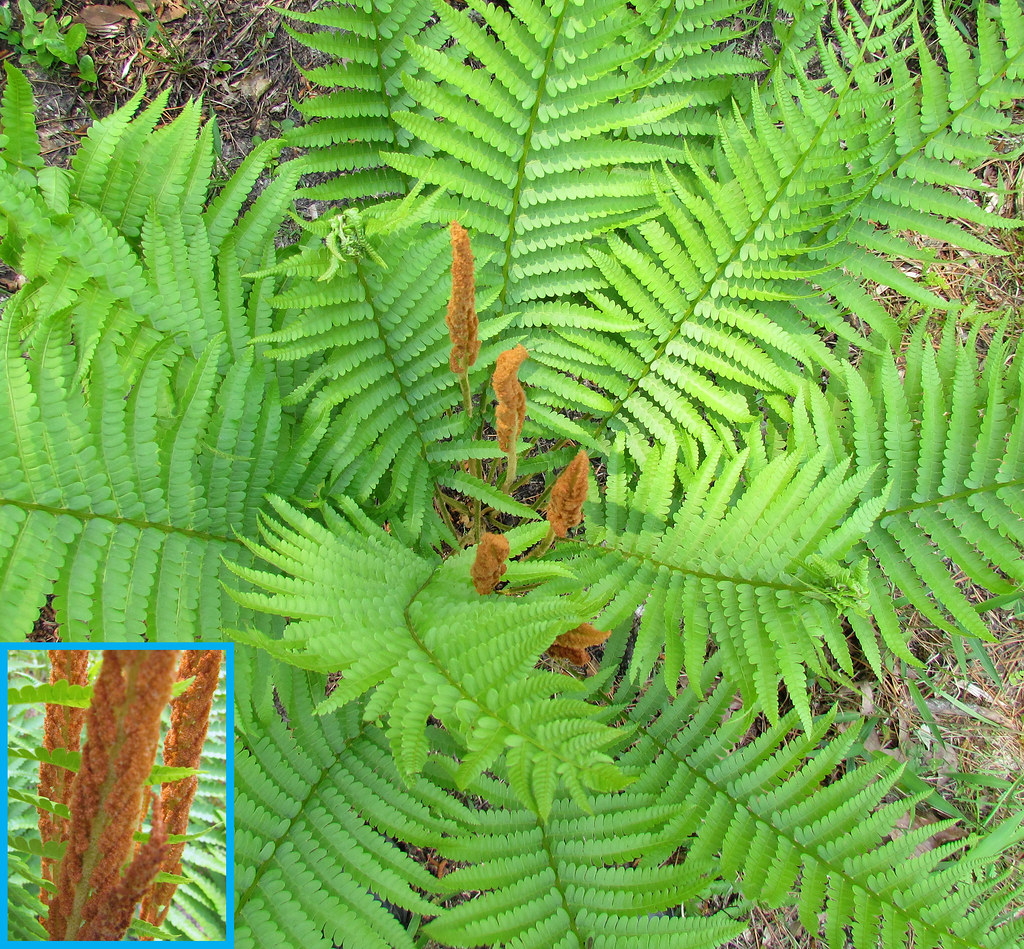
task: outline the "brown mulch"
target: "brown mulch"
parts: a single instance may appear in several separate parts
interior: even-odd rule
[[[66,165],[93,120],[108,115],[142,89],[147,102],[164,89],[169,91],[169,119],[190,99],[202,98],[207,116],[216,118],[221,137],[221,158],[227,171],[239,163],[252,148],[254,140],[272,138],[300,118],[293,101],[308,94],[311,87],[298,68],[320,64],[325,58],[293,41],[281,24],[286,19],[277,9],[304,11],[314,6],[314,0],[194,0],[186,4],[169,0],[154,0],[153,9],[143,0],[135,4],[145,18],[133,17],[126,5],[89,3],[85,0],[66,0],[59,13],[85,19],[87,24],[104,17],[113,21],[109,34],[91,31],[81,53],[88,53],[95,61],[98,82],[92,87],[82,83],[71,66],[46,72],[31,61],[21,63],[15,50],[0,48],[0,60],[8,59],[26,72],[34,88],[44,156],[48,163]]]

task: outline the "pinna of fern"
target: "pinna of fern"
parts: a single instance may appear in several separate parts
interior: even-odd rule
[[[383,194],[407,194],[412,184],[409,177],[389,167],[380,158],[381,149],[416,149],[413,136],[394,120],[397,112],[416,108],[415,100],[405,87],[403,75],[415,76],[420,68],[405,46],[409,37],[453,60],[458,49],[448,44],[449,34],[434,20],[431,2],[392,2],[387,0],[370,4],[326,3],[311,11],[283,10],[289,19],[306,27],[300,31],[285,23],[285,29],[298,41],[333,58],[330,64],[302,70],[304,77],[321,87],[335,90],[299,102],[297,106],[307,122],[286,132],[287,144],[304,149],[307,169],[311,172],[332,174],[329,179],[300,190],[301,195],[314,199],[367,201]]]
[[[987,608],[1020,600],[1024,581],[1024,420],[1011,408],[1019,402],[1024,384],[1024,360],[1018,335],[1003,322],[988,328],[978,315],[968,311],[946,322],[938,340],[932,340],[927,313],[921,318],[898,363],[891,353],[866,353],[857,371],[849,368],[832,380],[825,397],[847,409],[834,415],[835,433],[863,470],[873,472],[863,489],[866,496],[890,482],[886,502],[852,556],[869,553],[871,613],[890,645],[898,627],[895,604],[888,594],[890,583],[935,626],[951,634],[955,648],[962,653],[962,636],[976,643],[991,637],[981,615]],[[974,603],[955,580],[956,571],[992,597]],[[965,340],[957,340],[962,326],[967,329]]]
[[[297,480],[283,453],[288,421],[281,411],[279,378],[249,345],[255,335],[273,328],[268,298],[273,279],[240,276],[273,256],[273,235],[300,171],[296,164],[284,169],[243,214],[242,209],[277,146],[259,147],[211,201],[206,200],[214,152],[211,125],[199,130],[199,109],[194,103],[157,132],[151,131],[164,106],[160,96],[137,117],[138,98],[92,128],[69,170],[37,167],[38,135],[31,118],[20,113],[32,96],[24,76],[10,68],[1,107],[6,138],[0,170],[4,260],[26,277],[26,286],[7,303],[1,328],[3,397],[0,401],[0,536],[3,635],[17,638],[52,591],[64,636],[130,641],[143,635],[172,641],[220,627],[234,610],[220,589],[221,557],[247,556],[235,533],[253,529],[263,490]]]
[[[990,849],[976,838],[914,853],[944,822],[890,838],[894,825],[920,800],[901,787],[901,766],[885,755],[861,764],[850,759],[857,731],[823,742],[833,716],[822,716],[808,733],[793,733],[793,712],[753,741],[747,741],[751,713],[731,710],[732,689],[712,661],[710,670],[717,682],[703,695],[687,689],[667,703],[660,689],[623,685],[613,699],[637,730],[627,729],[620,761],[638,777],[624,793],[597,798],[593,815],[583,814],[557,793],[546,821],[524,808],[499,777],[513,779],[501,769],[480,779],[480,791],[490,803],[470,837],[451,836],[437,848],[447,858],[467,864],[435,882],[444,893],[481,893],[439,914],[424,930],[447,945],[512,947],[659,946],[715,947],[733,937],[735,921],[752,904],[775,908],[795,904],[805,930],[828,946],[885,949],[918,941],[951,949],[983,946],[1013,947],[1024,924],[1003,909],[1015,891],[1004,874],[988,873]],[[733,901],[732,910],[707,916],[699,902],[712,892]]]
[[[527,4],[512,17],[501,8],[480,4],[480,23],[442,4],[436,9],[442,25],[484,68],[474,69],[411,39],[407,46],[421,73],[404,80],[419,109],[395,113],[394,119],[426,148],[385,151],[383,158],[393,168],[443,190],[438,205],[439,220],[457,219],[479,236],[481,256],[492,257],[501,291],[498,317],[524,300],[599,286],[600,276],[577,246],[597,232],[643,217],[651,207],[639,166],[677,153],[672,146],[616,139],[615,134],[681,111],[686,99],[651,100],[643,90],[669,69],[671,62],[659,62],[656,53],[674,29],[681,12],[672,4],[648,3],[632,10],[614,2],[584,3]],[[629,68],[638,62],[649,64],[649,69]],[[445,117],[437,123],[430,113]]]
[[[281,638],[270,638],[254,630],[232,632],[235,641],[261,647],[280,660],[308,669],[334,668],[344,673],[339,684],[318,710],[322,715],[373,690],[363,714],[370,721],[387,716],[387,732],[399,772],[410,779],[423,770],[430,752],[424,729],[431,714],[463,740],[465,752],[458,779],[465,785],[507,750],[522,764],[524,794],[539,807],[548,797],[530,789],[561,781],[584,807],[592,790],[610,790],[627,782],[601,750],[616,734],[594,717],[594,708],[570,695],[582,687],[569,678],[535,668],[537,657],[565,629],[586,621],[594,607],[591,598],[566,596],[574,584],[556,576],[550,590],[544,586],[520,596],[481,596],[470,581],[471,550],[443,561],[421,557],[378,528],[352,501],[342,501],[344,516],[324,508],[322,525],[278,499],[271,500],[280,520],[265,520],[263,544],[250,543],[251,549],[276,572],[233,566],[258,592],[235,592],[238,603],[249,608],[292,618]],[[544,525],[526,525],[504,535],[517,555],[543,537]],[[328,597],[327,589],[347,589],[345,600]]]

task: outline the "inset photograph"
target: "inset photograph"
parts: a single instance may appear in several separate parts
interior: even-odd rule
[[[173,649],[132,646],[99,650],[47,644],[48,648],[13,646],[6,648],[8,685],[8,941],[199,941],[229,945],[227,856],[233,810],[228,792],[227,687],[231,647]]]

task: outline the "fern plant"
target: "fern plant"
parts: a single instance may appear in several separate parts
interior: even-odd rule
[[[510,6],[338,3],[296,17],[295,37],[335,59],[309,76],[331,91],[303,105],[310,122],[291,138],[307,155],[278,167],[246,210],[248,196],[279,146],[263,145],[209,201],[213,130],[194,107],[156,130],[162,103],[131,105],[95,126],[69,172],[41,166],[26,82],[10,70],[3,102],[3,259],[28,279],[6,307],[0,435],[3,625],[17,637],[49,592],[67,637],[232,638],[237,642],[238,945],[599,947],[723,945],[744,930],[750,906],[795,906],[804,927],[831,947],[1014,947],[1021,939],[1020,886],[998,861],[1023,835],[1015,818],[985,836],[917,851],[935,829],[893,832],[920,800],[957,815],[914,774],[864,751],[856,723],[839,735],[809,685],[881,673],[896,660],[917,664],[899,607],[910,604],[949,636],[952,649],[982,654],[985,606],[1019,603],[1022,583],[1022,361],[1011,314],[984,337],[979,316],[951,306],[903,265],[927,268],[930,240],[995,254],[978,229],[1012,226],[969,198],[985,189],[971,170],[1008,139],[1010,102],[1024,95],[1024,14],[1015,1],[981,2],[955,19],[938,3],[770,4],[761,17],[745,2],[519,0]],[[340,174],[305,194],[342,199],[297,245],[276,247],[277,227],[307,170]],[[542,654],[582,628],[602,646],[596,675]],[[875,285],[895,287],[918,309],[912,333],[876,300]],[[556,529],[557,481],[568,476],[579,508]],[[473,261],[450,254],[448,223],[468,230]],[[961,575],[992,594],[980,607],[957,585]]]

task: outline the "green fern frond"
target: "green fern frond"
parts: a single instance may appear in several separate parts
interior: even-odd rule
[[[8,638],[18,639],[32,624],[48,593],[56,593],[54,607],[66,636],[114,640],[181,639],[235,616],[234,606],[219,587],[226,570],[220,557],[247,557],[232,530],[254,520],[258,496],[246,495],[245,483],[232,480],[248,469],[248,487],[268,483],[279,422],[265,382],[251,367],[236,367],[220,385],[215,371],[224,344],[214,345],[192,367],[168,346],[156,347],[133,386],[122,376],[111,346],[101,345],[96,353],[89,399],[72,383],[74,352],[62,334],[50,333],[27,362],[22,356],[12,321],[5,320],[1,372],[6,397],[0,405],[3,477],[0,495],[2,622]],[[197,464],[203,438],[214,438],[240,458],[230,467],[218,456]],[[262,440],[263,457],[248,455],[254,436]],[[177,373],[181,392],[167,391]],[[178,414],[170,425],[161,418],[166,411]]]
[[[8,62],[4,63],[6,81],[0,106],[0,160],[12,170],[19,168],[32,171],[42,167],[39,139],[35,121],[32,88],[23,74]]]
[[[741,93],[746,84],[740,77],[749,78],[764,68],[762,62],[743,51],[760,22],[746,0],[709,1],[675,6],[676,19],[672,30],[662,37],[662,44],[655,53],[627,67],[643,78],[643,91],[634,93],[634,99],[642,97],[652,102],[685,101],[687,108],[646,125],[628,129],[629,140],[662,143],[676,148],[681,136],[691,148],[706,148],[717,130],[719,113],[728,112],[731,97]],[[672,63],[664,74],[656,66],[662,62]]]
[[[445,857],[472,863],[436,881],[446,893],[478,892],[474,899],[458,904],[424,927],[424,933],[448,946],[467,947],[485,946],[542,949],[552,946],[581,949],[591,946],[671,949],[714,949],[743,932],[745,926],[722,913],[708,918],[672,918],[665,912],[700,895],[707,885],[709,865],[691,861],[662,866],[636,865],[665,823],[679,816],[675,806],[655,804],[652,795],[628,794],[602,797],[593,815],[581,817],[570,801],[556,800],[549,819],[543,823],[502,794],[502,786],[491,779],[480,788],[495,805],[480,813],[474,835],[458,841],[444,841],[438,849]]]
[[[619,760],[641,772],[630,793],[650,796],[651,807],[678,807],[676,814],[666,821],[664,838],[646,848],[640,866],[656,865],[682,846],[688,861],[714,860],[719,873],[735,884],[744,897],[771,908],[796,902],[802,924],[814,936],[822,926],[827,946],[847,946],[846,926],[857,949],[888,949],[913,943],[960,949],[1014,945],[1022,926],[1003,911],[1013,891],[1004,874],[989,872],[985,848],[975,837],[915,853],[919,844],[953,822],[940,822],[897,836],[891,832],[920,796],[885,803],[900,778],[901,767],[885,755],[859,766],[848,760],[856,729],[827,743],[820,742],[832,719],[820,718],[806,734],[790,735],[797,718],[792,712],[770,730],[737,748],[749,725],[744,716],[728,713],[731,689],[723,682],[704,700],[687,691],[668,704],[651,688],[631,709],[630,720],[650,722],[640,729],[640,738]]]
[[[187,105],[173,122],[152,133],[161,99],[134,120],[135,100],[94,126],[68,171],[43,169],[34,182],[0,170],[0,199],[9,232],[3,244],[4,260],[26,278],[27,286],[6,309],[7,317],[18,321],[30,350],[34,339],[54,325],[73,326],[80,353],[79,379],[86,379],[94,350],[101,338],[119,339],[127,346],[139,332],[143,351],[165,334],[190,347],[196,359],[214,335],[226,331],[235,358],[256,332],[270,328],[255,321],[246,329],[246,303],[258,301],[260,285],[243,287],[236,274],[263,260],[301,172],[302,163],[290,163],[272,180],[240,220],[235,221],[257,179],[280,147],[270,144],[249,157],[204,215],[213,157],[212,127],[198,131],[199,105]],[[221,246],[228,228],[232,228],[232,240]]]
[[[1024,421],[1011,407],[1019,403],[1024,385],[1024,359],[1015,339],[996,327],[979,375],[977,353],[982,324],[977,317],[965,342],[956,339],[956,320],[950,320],[937,344],[928,336],[928,319],[921,320],[903,358],[905,368],[901,374],[891,354],[866,356],[858,372],[848,369],[832,388],[844,388],[851,410],[841,429],[848,451],[854,452],[859,466],[876,470],[865,492],[874,491],[883,479],[894,485],[883,510],[863,541],[880,568],[873,612],[881,626],[895,627],[896,621],[885,578],[934,624],[950,632],[985,639],[990,635],[980,615],[986,604],[973,602],[955,580],[956,574],[996,596],[1017,597],[1024,588]]]
[[[687,691],[668,703],[658,688],[616,696],[641,734],[618,759],[639,777],[625,793],[597,798],[594,815],[583,815],[555,793],[548,821],[516,806],[503,768],[477,782],[476,790],[490,802],[470,837],[447,839],[437,850],[449,859],[468,864],[435,882],[444,892],[481,894],[454,906],[424,927],[425,933],[447,945],[511,947],[660,946],[715,947],[733,936],[737,923],[725,913],[703,918],[695,905],[715,888],[769,908],[795,904],[807,931],[837,949],[847,944],[847,926],[858,949],[889,949],[909,942],[951,947],[1012,946],[1022,926],[1001,910],[1010,892],[998,874],[986,874],[984,846],[969,840],[958,862],[947,861],[965,846],[961,841],[915,855],[915,847],[953,822],[940,822],[897,837],[892,832],[917,799],[885,800],[899,789],[902,767],[886,755],[859,766],[850,756],[857,730],[827,743],[821,739],[832,723],[830,716],[817,720],[809,733],[794,735],[795,713],[749,742],[750,716],[731,712],[732,690],[723,680],[706,696]]]
[[[317,279],[328,266],[329,254],[321,248],[296,260],[297,267],[310,265],[317,278],[297,280],[270,302],[285,312],[282,328],[255,339],[265,355],[279,362],[293,362],[313,353],[321,354],[315,369],[302,377],[301,384],[285,397],[286,404],[302,403],[303,427],[298,437],[310,443],[302,481],[285,489],[303,492],[323,481],[331,494],[348,494],[363,503],[376,496],[383,504],[374,514],[381,520],[398,519],[411,537],[423,537],[427,544],[444,529],[432,506],[433,486],[451,463],[433,460],[433,449],[451,439],[463,441],[470,435],[468,417],[452,414],[460,398],[459,387],[448,366],[449,341],[443,315],[450,288],[450,250],[446,233],[439,231],[423,241],[415,228],[385,239],[381,249],[392,263],[386,270],[369,259],[334,261],[337,272],[326,284]]]
[[[433,51],[442,50],[449,36],[439,24],[433,23],[433,4],[420,0],[399,0],[395,2],[346,4],[330,3],[308,12],[285,11],[290,20],[325,29],[301,31],[285,26],[290,35],[304,45],[332,56],[332,64],[302,70],[303,75],[316,85],[336,90],[297,104],[307,123],[286,133],[288,144],[306,149],[309,171],[337,173],[325,182],[300,190],[307,198],[362,201],[375,196],[409,192],[409,177],[387,166],[380,158],[381,150],[411,148],[413,136],[396,121],[397,113],[414,108],[415,101],[402,76],[416,76],[420,66],[406,49],[407,38],[414,38]],[[444,48],[438,56],[452,57],[452,49]]]
[[[450,836],[462,837],[476,823],[476,814],[422,777],[408,786],[396,771],[381,730],[360,724],[360,707],[348,704],[339,714],[316,716],[313,708],[323,696],[323,678],[273,661],[261,652],[238,647],[236,698],[236,946],[248,949],[270,945],[298,945],[329,948],[340,943],[370,949],[413,949],[413,938],[386,909],[383,899],[418,914],[432,915],[440,910],[419,893],[431,893],[437,881],[388,837],[399,838],[420,847],[435,847]]]
[[[432,714],[463,739],[467,753],[458,776],[463,787],[507,749],[521,776],[514,785],[527,805],[542,809],[548,797],[543,789],[556,773],[585,807],[586,789],[607,790],[622,786],[623,778],[600,749],[617,735],[594,718],[586,704],[560,694],[574,689],[573,680],[534,667],[540,655],[558,634],[587,620],[588,604],[561,595],[567,582],[515,596],[480,597],[469,580],[470,551],[437,565],[415,553],[363,515],[352,501],[343,502],[347,519],[323,507],[324,526],[274,498],[270,499],[283,523],[266,521],[263,545],[250,544],[252,551],[276,569],[273,573],[231,565],[257,592],[236,592],[235,599],[245,608],[291,617],[283,638],[275,640],[255,631],[232,633],[237,641],[258,646],[278,659],[309,669],[338,669],[343,679],[319,712],[324,713],[374,690],[366,710],[367,719],[388,715],[387,731],[398,770],[410,780],[423,769],[428,753],[426,722]],[[519,550],[542,539],[546,524],[520,528],[508,535]],[[346,590],[343,600],[328,592]]]
[[[587,251],[609,286],[589,294],[592,309],[582,309],[569,324],[552,323],[553,334],[538,339],[531,350],[544,370],[526,369],[528,380],[541,388],[535,399],[591,415],[601,429],[628,432],[627,448],[652,438],[661,444],[677,440],[691,468],[721,445],[735,454],[741,433],[754,418],[766,394],[796,398],[802,387],[804,365],[834,365],[834,359],[786,299],[815,292],[808,283],[819,270],[817,263],[800,261],[806,219],[797,214],[767,231],[768,206],[758,204],[753,215],[736,178],[728,188],[699,175],[695,164],[691,192],[672,171],[653,178],[653,189],[665,218],[639,225],[630,241],[612,237],[605,251],[594,248]],[[574,384],[566,375],[585,377],[591,385]],[[778,423],[783,430],[791,421],[788,412]]]
[[[46,909],[38,894],[42,878],[32,872],[26,860],[19,853],[13,852],[8,854],[8,876],[10,884],[8,888],[8,911],[7,940],[12,941],[45,941],[49,939],[49,934],[39,922],[40,917],[45,917]]]
[[[850,171],[846,223],[832,227],[823,257],[858,279],[882,283],[923,304],[937,308],[942,302],[883,258],[897,255],[928,262],[927,252],[897,234],[908,230],[980,253],[994,254],[999,251],[957,222],[965,221],[989,227],[1006,227],[1015,224],[985,210],[952,189],[987,190],[969,170],[993,153],[990,137],[1010,130],[1008,104],[1024,91],[1020,81],[1024,57],[1024,33],[1020,28],[1020,9],[1014,4],[978,4],[979,47],[972,49],[951,29],[941,2],[926,14],[935,24],[945,68],[938,67],[912,8],[905,4],[874,4],[859,12],[850,10],[848,27],[832,20],[838,48],[832,49],[820,36],[815,45],[827,78],[811,83],[798,58],[774,75],[774,82],[764,90],[774,110],[788,117],[804,112],[817,120],[833,114],[831,129]],[[841,272],[823,284],[840,305],[852,306],[859,296]],[[891,346],[897,342],[873,307],[867,318],[877,330],[885,330]]]
[[[674,147],[615,139],[615,134],[681,110],[686,100],[654,101],[639,92],[672,64],[662,62],[645,74],[627,67],[654,54],[673,27],[677,13],[652,3],[635,10],[611,2],[581,5],[570,3],[523,4],[515,19],[498,7],[480,4],[472,20],[442,4],[437,11],[445,28],[484,68],[475,70],[410,40],[409,51],[421,67],[422,77],[407,77],[406,85],[424,111],[398,113],[397,120],[433,153],[388,151],[384,157],[393,168],[444,190],[437,215],[442,222],[454,218],[481,235],[480,249],[493,256],[500,290],[499,313],[519,302],[601,285],[599,277],[579,246],[593,235],[648,215],[652,204],[637,166],[675,154]]]
[[[709,638],[718,647],[726,673],[738,683],[747,701],[760,703],[771,722],[779,721],[778,682],[784,682],[806,728],[812,725],[807,689],[807,671],[828,676],[826,649],[849,675],[854,667],[841,622],[846,613],[866,613],[864,579],[840,564],[824,554],[844,520],[869,526],[882,498],[864,499],[862,510],[852,510],[868,479],[868,472],[848,476],[846,464],[825,473],[823,455],[801,464],[797,455],[780,456],[759,471],[744,470],[745,454],[721,464],[721,453],[713,455],[676,491],[677,452],[651,447],[634,488],[629,488],[628,469],[621,465],[609,470],[604,502],[588,510],[585,548],[590,555],[591,594],[608,604],[595,622],[600,627],[627,628],[639,607],[643,611],[628,673],[633,680],[645,681],[664,649],[664,680],[669,693],[674,695],[680,672],[685,671],[692,687],[699,691]],[[864,651],[877,662],[877,648],[868,623]],[[619,636],[605,656],[620,656],[625,640]]]
[[[16,639],[29,628],[49,592],[66,636],[132,640],[203,636],[237,613],[220,587],[223,557],[249,557],[235,532],[253,532],[263,495],[277,476],[283,425],[277,379],[247,345],[256,333],[270,328],[269,280],[244,281],[239,268],[272,252],[274,233],[298,176],[298,166],[287,169],[236,222],[245,195],[231,181],[211,220],[231,227],[231,236],[215,254],[203,215],[213,145],[209,129],[198,134],[198,107],[187,107],[175,121],[151,134],[158,115],[150,111],[133,121],[131,105],[96,125],[70,172],[34,180],[0,170],[0,191],[10,233],[3,243],[5,256],[28,280],[5,308],[3,326],[2,474],[0,478],[0,580],[4,634]],[[125,153],[148,162],[131,172]],[[145,214],[138,218],[139,196],[145,196]]]

